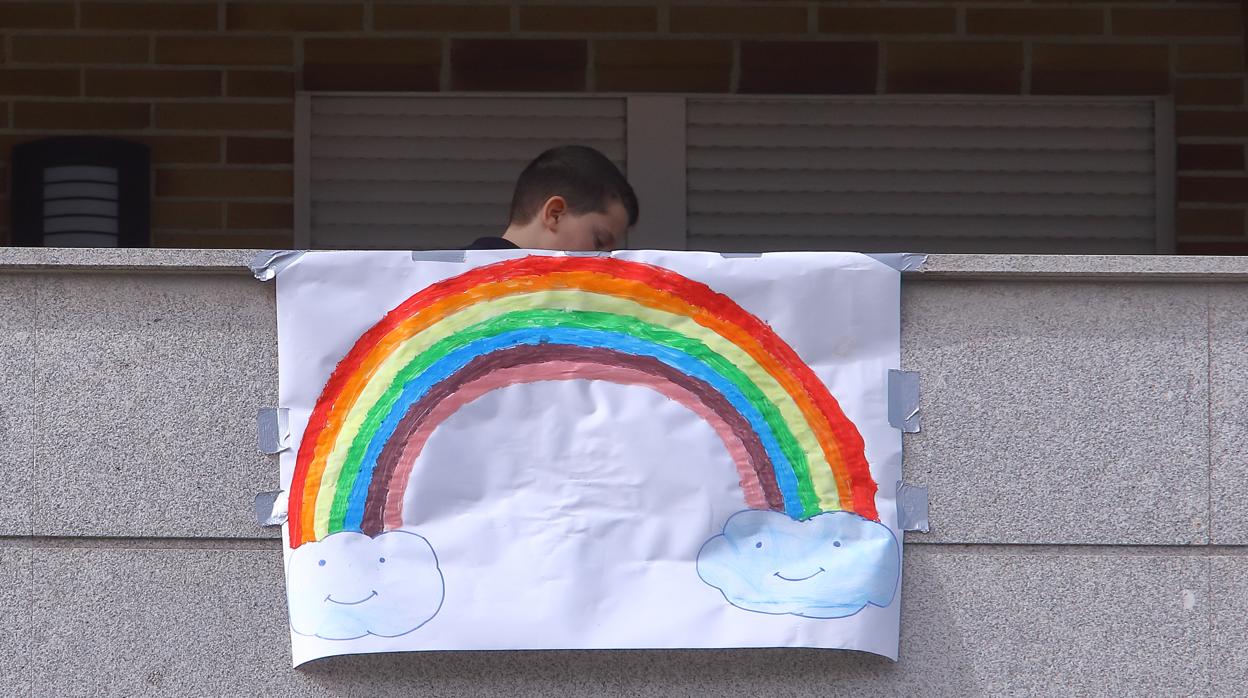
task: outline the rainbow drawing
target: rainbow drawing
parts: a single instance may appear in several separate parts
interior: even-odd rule
[[[487,392],[506,385],[546,380],[595,379],[647,386],[688,407],[714,427],[734,461],[748,506],[804,520],[826,511],[848,511],[877,522],[874,481],[865,458],[863,438],[818,377],[768,325],[713,289],[663,267],[608,257],[530,256],[481,266],[429,286],[407,299],[361,336],[329,378],[311,414],[299,449],[289,497],[289,540],[292,548],[344,530],[373,536],[403,526],[402,505],[413,465],[433,430],[460,407]]]

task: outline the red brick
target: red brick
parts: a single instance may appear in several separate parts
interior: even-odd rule
[[[1057,45],[1040,44],[1033,47],[1032,62],[1032,94],[1101,95],[1157,95],[1170,93],[1169,47],[1164,45]]]
[[[1245,71],[1244,51],[1241,44],[1200,44],[1196,45],[1178,45],[1177,70],[1181,73],[1241,73]]]
[[[819,31],[826,34],[936,34],[957,32],[956,11],[953,7],[853,8],[839,8],[821,7],[819,15]]]
[[[1194,235],[1241,235],[1245,233],[1245,211],[1241,209],[1185,209],[1181,208],[1176,210],[1176,231],[1179,236]]]
[[[226,95],[233,97],[279,97],[290,98],[294,96],[295,88],[294,73],[287,71],[249,70],[229,70],[226,76]]]
[[[739,92],[746,93],[836,94],[853,93],[875,93],[878,50],[876,42],[760,42],[742,41]]]
[[[192,163],[216,163],[220,161],[220,138],[213,136],[143,136],[129,138],[146,144],[150,147],[152,161],[156,164]]]
[[[155,179],[156,196],[166,197],[247,198],[271,198],[291,196],[293,187],[293,173],[288,170],[179,169],[157,169]]]
[[[1188,78],[1176,80],[1175,92],[1176,103],[1180,105],[1239,105],[1244,104],[1244,82],[1242,78]]]
[[[1248,111],[1194,111],[1185,110],[1176,112],[1176,133],[1180,138],[1196,136],[1203,137],[1248,137]]]
[[[273,104],[210,102],[206,103],[174,103],[158,104],[156,108],[156,127],[163,129],[259,130],[273,130],[288,131],[293,128],[293,103]]]
[[[230,202],[227,207],[227,222],[226,227],[230,229],[288,229],[293,227],[293,205],[289,204],[263,203],[250,203]]]
[[[979,93],[1016,94],[1021,91],[1022,45],[1013,43],[889,43],[886,49],[887,91],[894,93]]]
[[[1177,200],[1181,202],[1229,203],[1248,203],[1248,177],[1184,176],[1178,176],[1177,181]]]
[[[218,29],[218,11],[215,3],[127,2],[105,2],[91,1],[81,3],[81,27],[91,29],[156,30],[186,31],[191,30],[205,30],[210,31]]]
[[[235,233],[231,234],[166,232],[161,230],[154,230],[152,243],[154,247],[171,248],[200,249],[289,249],[293,246],[293,233]]]
[[[1101,34],[1104,30],[1103,14],[1100,9],[1037,8],[971,8],[966,10],[966,30],[968,34],[1023,35],[1040,36]]]
[[[1239,8],[1205,8],[1147,9],[1114,7],[1111,11],[1111,23],[1113,34],[1120,36],[1147,36],[1152,37],[1175,36],[1187,37],[1202,36],[1241,36],[1243,31]]]
[[[240,36],[157,37],[155,49],[156,61],[160,63],[190,65],[291,65],[293,61],[293,46],[291,38],[277,37],[244,37]]]
[[[712,40],[604,40],[595,43],[595,77],[597,89],[603,91],[658,91],[727,92],[730,86],[732,62],[732,46],[728,41]]]
[[[210,70],[93,70],[86,70],[86,95],[94,97],[215,97],[221,95],[222,76],[220,71]]]
[[[173,201],[157,198],[152,201],[151,222],[152,228],[175,229],[217,229],[222,228],[223,204],[217,202],[195,201]]]
[[[31,36],[19,35],[12,37],[12,59],[16,62],[55,63],[149,63],[149,40],[142,36]]]
[[[435,39],[409,39],[369,38],[365,39],[310,39],[305,41],[304,56],[303,88],[311,90],[401,90],[424,91],[438,90],[442,49],[440,41]]]
[[[364,11],[362,3],[288,3],[264,1],[266,2],[231,3],[227,4],[226,25],[228,30],[281,31],[362,31]]]
[[[0,136],[0,171],[4,169],[9,161],[12,148],[19,144],[36,140],[43,136],[36,134],[9,134]],[[5,122],[8,104],[0,101],[0,122]],[[7,188],[0,186],[0,196],[8,196]],[[0,184],[3,184],[3,176],[0,172]]]
[[[6,0],[0,3],[0,27],[7,29],[48,29],[73,28],[75,21],[75,10],[72,2],[25,2]]]
[[[776,34],[804,34],[807,28],[807,16],[805,7],[789,6],[674,6],[670,8],[669,24],[673,33],[703,33],[745,35]]]
[[[1178,144],[1176,155],[1177,167],[1178,171],[1193,170],[1230,170],[1239,171],[1245,168],[1244,146],[1237,144]]]
[[[587,42],[576,40],[454,39],[451,46],[451,74],[452,90],[507,90],[582,91],[586,86]]]
[[[308,90],[367,91],[437,91],[440,86],[440,71],[439,66],[399,64],[306,64],[303,73],[303,87]]]
[[[103,129],[140,129],[149,126],[150,105],[138,103],[64,102],[18,102],[15,106],[14,126],[18,128],[92,131]]]
[[[658,23],[658,10],[654,7],[549,5],[545,6],[520,6],[519,26],[522,31],[567,32],[581,33],[602,32],[622,33],[631,32],[656,32]]]
[[[359,39],[338,38],[306,39],[304,45],[304,63],[341,64],[439,65],[441,57],[441,41],[434,39],[408,38],[367,38]]]
[[[379,4],[374,5],[374,28],[379,31],[476,32],[505,32],[510,30],[510,8],[505,5],[397,4]]]
[[[48,96],[78,96],[80,92],[79,70],[60,70],[18,69],[10,68],[0,70],[0,94],[9,95]]]
[[[285,164],[293,162],[293,139],[285,138],[231,137],[227,139],[227,153],[226,162],[233,164]]]
[[[1239,256],[1248,255],[1248,239],[1240,241],[1231,240],[1219,242],[1201,242],[1179,241],[1177,245],[1177,254],[1188,255],[1234,255]]]

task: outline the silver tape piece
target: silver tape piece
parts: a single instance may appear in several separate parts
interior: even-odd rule
[[[921,267],[926,263],[927,255],[919,253],[866,253],[868,256],[901,272],[921,270]]]
[[[411,252],[412,261],[417,262],[436,262],[463,263],[466,259],[466,251],[462,250],[422,250]]]
[[[890,369],[887,382],[888,416],[890,425],[907,433],[915,433],[920,431],[920,401],[919,372]]]
[[[764,254],[760,252],[722,252],[720,254],[721,258],[729,259],[732,258],[760,258]]]
[[[253,501],[257,524],[262,527],[279,526],[287,521],[288,509],[288,496],[285,490],[276,490],[258,493]]]
[[[288,408],[261,408],[257,414],[257,425],[258,445],[260,452],[268,454],[275,454],[285,450],[290,446],[289,412]]]
[[[268,250],[257,253],[248,266],[257,280],[268,281],[274,279],[281,271],[295,262],[307,252],[302,250]]]
[[[898,528],[904,531],[917,531],[925,533],[930,532],[928,488],[924,487],[909,485],[897,480],[896,498],[898,517]]]

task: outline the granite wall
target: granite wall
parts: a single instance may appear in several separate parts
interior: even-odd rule
[[[7,695],[553,695],[1101,695],[1241,695],[1248,684],[1248,520],[1242,503],[1248,493],[1248,311],[1248,258],[935,256],[903,282],[903,366],[923,373],[923,432],[906,436],[906,480],[931,487],[931,534],[907,534],[900,662],[848,652],[794,650],[433,653],[337,658],[291,669],[278,532],[254,525],[251,498],[278,485],[276,463],[255,448],[255,409],[276,403],[275,287],[254,280],[243,266],[250,251],[72,251],[0,249],[0,633],[0,693]]]

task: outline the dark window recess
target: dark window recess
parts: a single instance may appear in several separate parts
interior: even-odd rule
[[[13,244],[20,246],[72,247],[150,247],[150,151],[146,145],[113,138],[89,136],[69,136],[43,139],[14,146],[12,158],[11,225]]]

